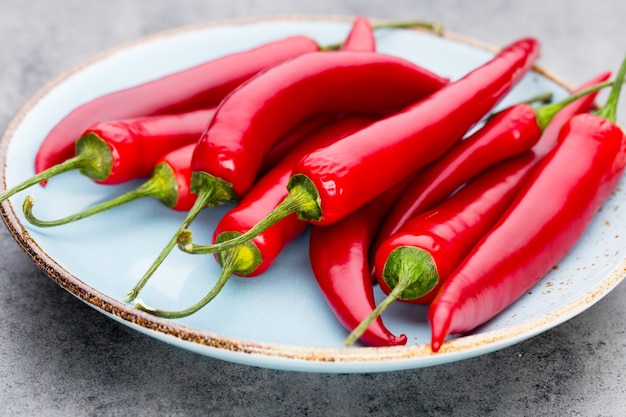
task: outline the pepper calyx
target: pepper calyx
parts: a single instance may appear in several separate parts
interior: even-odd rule
[[[429,293],[439,282],[439,275],[433,259],[429,252],[421,248],[408,246],[399,246],[390,253],[385,264],[381,277],[392,290],[401,285],[402,290],[398,295],[399,300],[412,300],[417,299]]]
[[[80,155],[81,159],[79,170],[82,174],[96,181],[105,180],[111,174],[113,167],[113,156],[110,146],[101,138],[96,134],[92,132],[88,132],[76,141],[76,155]]]

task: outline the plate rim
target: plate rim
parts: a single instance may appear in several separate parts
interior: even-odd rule
[[[9,232],[21,248],[46,275],[67,291],[92,307],[111,316],[124,324],[137,328],[161,339],[171,336],[182,343],[182,347],[194,349],[211,348],[248,357],[252,355],[282,362],[304,361],[307,372],[315,369],[317,364],[333,364],[360,365],[359,371],[376,371],[366,365],[385,363],[389,369],[405,369],[450,362],[491,352],[511,345],[534,336],[560,324],[590,307],[610,292],[626,275],[626,258],[622,260],[604,279],[583,295],[557,309],[534,319],[515,325],[482,333],[465,335],[447,341],[437,353],[432,353],[429,343],[416,343],[403,346],[379,347],[312,347],[253,341],[224,335],[188,326],[141,311],[90,286],[64,268],[32,238],[18,217],[11,201],[6,199],[0,206],[2,218]],[[44,84],[23,104],[9,121],[0,138],[0,183],[6,188],[5,170],[9,146],[16,131],[26,116],[42,98],[79,71],[117,53],[139,45],[175,35],[225,26],[243,25],[253,23],[291,20],[302,21],[330,21],[347,23],[353,20],[355,16],[308,14],[280,15],[222,19],[199,24],[187,25],[150,34],[101,52],[65,71]],[[492,52],[499,50],[496,46],[473,38],[445,30],[438,36]],[[558,76],[538,65],[534,65],[532,70],[568,91],[572,91],[571,87]],[[387,20],[367,16],[372,23],[379,23]],[[426,357],[430,363],[420,364]],[[320,367],[324,371],[329,371],[328,367]],[[339,371],[350,371],[340,367]]]

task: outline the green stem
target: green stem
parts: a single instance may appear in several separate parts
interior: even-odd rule
[[[212,197],[212,193],[208,191],[199,194],[196,201],[177,230],[172,236],[155,260],[144,274],[135,285],[127,294],[124,300],[128,302],[132,301],[137,297],[139,293],[176,245],[178,236],[182,231],[187,229]]]
[[[237,250],[227,252],[228,254],[225,258],[222,271],[214,287],[199,301],[193,305],[183,310],[175,311],[160,310],[147,305],[141,300],[137,300],[135,304],[135,308],[147,312],[156,316],[169,319],[182,318],[190,315],[196,312],[205,306],[218,295],[221,290],[225,285],[236,269],[237,265],[236,260],[237,256],[236,254]]]
[[[83,163],[84,157],[80,156],[76,156],[67,160],[62,163],[47,169],[38,174],[27,179],[13,187],[6,190],[0,194],[0,202],[1,202],[9,198],[15,194],[40,182],[44,181],[56,175],[72,170],[79,169]]]
[[[127,294],[124,300],[128,302],[132,301],[137,297],[139,293],[176,245],[178,240],[179,235],[185,231],[205,207],[213,207],[217,205],[233,202],[235,197],[232,187],[228,183],[202,172],[193,173],[192,184],[193,190],[197,195],[196,201],[179,227],[167,243],[158,256],[145,273],[135,285]]]
[[[604,88],[615,85],[611,80],[606,82],[602,82],[571,95],[564,100],[539,107],[535,109],[537,124],[542,130],[546,128],[549,123],[560,110],[569,104],[583,97],[596,92]]]
[[[193,254],[206,254],[217,253],[247,243],[276,223],[291,214],[297,213],[300,218],[307,220],[316,220],[321,218],[321,212],[319,200],[319,196],[312,182],[307,178],[301,175],[292,177],[288,186],[289,193],[286,197],[277,207],[254,226],[244,233],[228,240],[210,245],[197,245],[192,242],[192,232],[186,229],[180,233],[178,240],[178,246],[182,251]]]
[[[547,104],[551,103],[551,102],[553,98],[553,93],[551,92],[546,92],[537,95],[526,100],[521,103],[524,103],[530,105],[537,103]]]
[[[354,344],[359,337],[365,332],[369,325],[373,322],[396,300],[414,300],[424,296],[434,289],[439,283],[439,275],[431,253],[418,247],[400,246],[390,252],[380,276],[391,290],[389,294],[350,334],[343,343],[348,346]]]
[[[147,197],[155,197],[171,207],[175,204],[178,190],[172,169],[165,163],[157,165],[151,178],[135,189],[109,200],[91,207],[81,212],[55,220],[44,221],[38,218],[32,213],[34,202],[34,196],[27,196],[23,203],[23,211],[26,218],[31,224],[40,227],[54,227],[74,222],[142,198]]]
[[[617,108],[621,92],[622,86],[626,77],[626,57],[625,57],[616,76],[615,81],[605,104],[596,114],[600,117],[604,118],[616,124],[617,116]]]
[[[390,28],[394,29],[395,28],[399,29],[408,28],[424,28],[430,30],[438,35],[442,35],[444,32],[444,28],[442,24],[438,22],[420,21],[392,21],[371,26],[375,30]]]
[[[36,184],[49,179],[54,176],[73,170],[80,170],[82,174],[87,176],[95,180],[103,180],[110,174],[112,165],[112,157],[110,149],[106,143],[95,134],[87,134],[76,141],[76,156],[49,168],[0,193],[0,203],[17,193]]]

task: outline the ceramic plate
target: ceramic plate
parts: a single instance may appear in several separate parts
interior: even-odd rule
[[[429,351],[429,330],[424,308],[397,303],[384,313],[385,324],[395,333],[405,333],[410,340],[408,346],[387,348],[343,347],[346,331],[340,326],[320,294],[309,267],[306,234],[289,246],[269,271],[256,279],[233,277],[221,293],[210,305],[188,318],[176,320],[159,319],[139,311],[121,300],[151,263],[183,219],[183,214],[172,212],[156,200],[145,199],[74,224],[58,228],[40,229],[30,226],[22,216],[20,205],[27,194],[36,195],[35,211],[41,218],[57,218],[110,198],[139,184],[99,186],[77,173],[66,173],[51,180],[46,188],[35,186],[2,204],[3,217],[14,238],[43,271],[64,288],[99,311],[132,328],[166,342],[218,359],[256,366],[288,370],[326,372],[374,372],[416,368],[451,362],[495,351],[541,333],[585,310],[616,286],[624,278],[626,242],[625,218],[617,208],[626,205],[624,189],[619,188],[605,205],[574,251],[529,293],[489,323],[469,334],[449,340],[437,355]],[[19,111],[2,136],[0,161],[2,185],[8,187],[33,174],[32,162],[39,144],[50,129],[73,108],[96,97],[232,52],[293,34],[308,34],[323,45],[343,40],[350,27],[351,18],[317,17],[284,17],[223,22],[158,34],[102,54],[46,85]],[[438,36],[421,30],[382,30],[376,33],[380,52],[401,56],[454,80],[491,58],[493,49],[455,35]],[[190,256],[175,250],[140,294],[148,305],[172,310],[189,306],[212,286],[220,270],[212,256]],[[499,106],[504,106],[550,90],[557,100],[567,96],[568,88],[541,69],[528,74]],[[229,207],[205,210],[192,226],[196,242],[209,242],[216,223]]]

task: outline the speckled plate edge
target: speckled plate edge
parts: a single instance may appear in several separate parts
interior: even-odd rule
[[[536,319],[500,330],[464,336],[448,341],[437,354],[432,353],[428,344],[415,344],[406,346],[377,348],[370,347],[336,348],[304,347],[258,342],[229,337],[189,327],[142,312],[91,287],[63,268],[38,245],[21,223],[10,201],[6,201],[0,206],[3,219],[10,233],[24,251],[44,273],[63,288],[84,302],[121,323],[160,340],[200,353],[239,363],[288,370],[322,372],[361,372],[401,370],[441,364],[489,353],[532,337],[570,319],[593,305],[620,283],[626,275],[626,259],[590,291],[573,301]],[[187,31],[191,31],[225,25],[236,25],[260,21],[283,20],[306,20],[349,21],[353,17],[318,15],[290,15],[223,20],[200,25],[187,26],[144,37],[99,54],[64,73],[47,83],[24,104],[10,121],[0,139],[0,166],[5,167],[8,146],[15,131],[25,116],[48,92],[81,69],[117,52],[141,43]],[[456,34],[446,32],[443,37],[491,51],[498,50],[494,46]],[[535,65],[534,71],[569,90],[569,86],[558,77]],[[3,168],[0,172],[0,182],[6,186],[5,172]],[[259,362],[257,356],[263,357],[263,361]],[[372,22],[382,21],[372,18]]]

